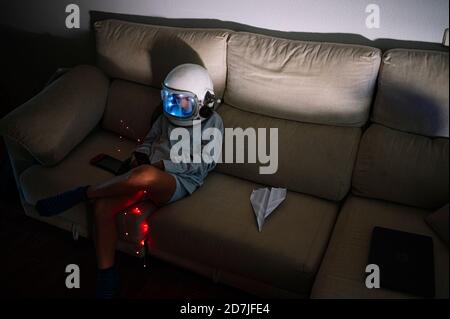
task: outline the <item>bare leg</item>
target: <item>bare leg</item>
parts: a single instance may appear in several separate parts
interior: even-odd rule
[[[174,190],[176,183],[174,177],[164,171],[161,165],[161,169],[153,165],[142,165],[132,169],[127,173],[113,178],[99,185],[87,186],[81,186],[71,190],[46,198],[41,199],[35,204],[36,209],[41,216],[49,217],[57,215],[69,209],[75,205],[88,199],[94,199],[102,197],[106,197],[128,195],[139,196],[148,193],[156,204],[163,204],[169,199],[168,194],[172,194],[168,190]]]
[[[121,195],[123,196],[96,199],[94,202],[94,240],[96,251],[98,269],[106,269],[112,267],[114,264],[114,259],[117,240],[116,219],[116,214],[123,209],[133,204],[133,202],[129,195]]]
[[[168,188],[175,190],[176,183],[173,176],[154,166],[148,165],[141,165],[124,174],[115,177],[101,184],[90,186],[87,191],[87,196],[89,199],[93,199],[101,197],[105,197],[137,194],[145,190],[153,195],[152,198],[158,204],[159,202],[164,203],[171,198],[165,198],[164,190]],[[163,189],[163,194],[158,194],[162,191]]]
[[[113,266],[117,239],[116,221],[115,216],[120,211],[140,200],[144,196],[142,189],[147,188],[148,192],[147,197],[157,205],[161,205],[169,201],[176,188],[176,182],[173,176],[152,166],[147,165],[143,165],[134,169],[124,178],[115,178],[111,181],[94,187],[90,190],[94,203],[95,238],[98,268],[103,269]]]

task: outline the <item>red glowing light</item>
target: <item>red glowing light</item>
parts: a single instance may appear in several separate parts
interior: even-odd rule
[[[144,246],[145,245],[145,241],[143,240],[141,240],[140,243],[141,246]]]
[[[141,214],[141,210],[137,207],[135,207],[132,209],[132,213],[139,215]]]
[[[142,227],[142,230],[145,234],[147,232],[149,227],[147,223],[143,223],[141,227]]]
[[[147,192],[145,190],[141,190],[137,192],[137,197],[139,198],[143,196],[145,196],[143,195]]]

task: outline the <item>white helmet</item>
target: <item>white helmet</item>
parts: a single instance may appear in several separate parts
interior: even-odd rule
[[[214,96],[213,83],[206,69],[200,65],[192,64],[183,64],[174,68],[166,77],[162,85],[161,95],[163,103],[163,111],[165,115],[173,124],[183,126],[191,126],[194,120],[203,120],[209,117],[212,113],[217,102],[221,102]]]

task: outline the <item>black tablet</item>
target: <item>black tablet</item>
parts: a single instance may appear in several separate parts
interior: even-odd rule
[[[376,226],[373,230],[368,264],[377,264],[380,270],[380,287],[399,291],[423,297],[430,298],[434,297],[435,291],[433,242],[431,237],[418,234],[410,233]]]

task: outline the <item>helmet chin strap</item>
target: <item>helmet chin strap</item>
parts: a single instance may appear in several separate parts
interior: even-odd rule
[[[215,97],[216,96],[209,91],[207,91],[203,101],[203,105],[200,110],[199,113],[201,117],[206,118],[210,117],[212,114],[215,108],[215,106],[221,102],[221,100]]]
[[[210,91],[206,91],[208,92],[206,93],[203,101],[203,104],[209,106],[207,107],[211,107],[215,105],[213,104],[220,103],[220,99],[216,98],[216,96],[212,93]]]

